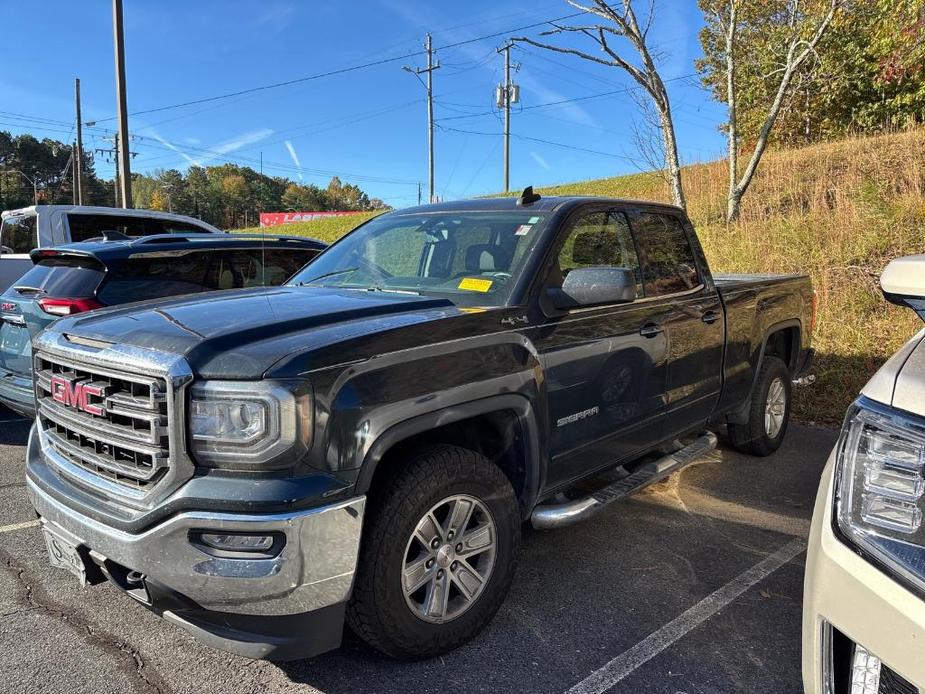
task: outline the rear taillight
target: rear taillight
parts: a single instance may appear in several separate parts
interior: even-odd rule
[[[46,313],[57,316],[66,316],[91,310],[102,307],[102,304],[92,298],[59,298],[45,297],[38,300],[39,307]]]

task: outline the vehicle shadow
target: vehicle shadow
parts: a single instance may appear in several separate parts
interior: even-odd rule
[[[308,684],[330,694],[361,692],[445,691],[447,687],[464,691],[563,692],[795,538],[758,517],[724,517],[683,497],[687,478],[674,476],[680,498],[677,503],[655,503],[644,494],[618,503],[591,521],[560,530],[525,532],[518,571],[509,597],[490,626],[472,642],[441,658],[404,664],[382,657],[346,630],[342,648],[313,659],[276,664],[292,682]],[[779,570],[701,627],[696,637],[684,638],[622,682],[614,691],[655,692],[687,690],[775,692],[800,689],[800,625],[802,570],[799,558]],[[697,469],[697,488],[707,495],[721,495],[746,508],[781,479],[790,479],[788,492],[764,502],[776,516],[808,514],[834,434],[797,425],[792,432],[793,443],[775,456],[759,460],[743,474],[741,458],[727,453]],[[750,643],[750,658],[742,658],[728,643],[740,641]],[[672,673],[672,682],[665,681],[664,672]]]
[[[1,405],[0,406],[0,445],[25,446],[27,442],[32,420],[24,418]]]

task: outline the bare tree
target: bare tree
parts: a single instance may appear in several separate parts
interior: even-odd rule
[[[613,7],[603,0],[593,0],[586,6],[574,0],[566,0],[568,4],[579,10],[602,19],[606,22],[580,26],[565,26],[555,25],[553,30],[543,32],[540,36],[546,36],[571,32],[584,35],[596,43],[603,55],[595,55],[580,49],[549,44],[526,37],[518,37],[513,40],[561,53],[574,55],[586,60],[624,70],[642,87],[651,98],[656,110],[662,137],[663,160],[674,203],[682,207],[686,206],[682,183],[676,136],[668,94],[647,43],[647,37],[654,15],[654,0],[650,2],[644,25],[640,26],[633,5],[633,0],[621,0],[622,10]],[[611,39],[627,39],[638,58],[639,67],[624,58],[620,51],[611,44]]]
[[[739,218],[741,202],[756,172],[769,141],[769,137],[779,115],[792,82],[806,61],[815,54],[816,48],[825,34],[841,4],[841,0],[828,0],[827,10],[814,27],[808,26],[809,18],[801,12],[800,0],[788,0],[785,20],[789,28],[789,37],[783,51],[783,60],[778,68],[764,77],[769,79],[779,74],[779,80],[774,96],[761,127],[751,156],[742,175],[738,176],[738,143],[739,133],[736,108],[737,96],[736,65],[736,34],[740,19],[738,13],[741,5],[749,0],[720,0],[712,10],[723,32],[725,40],[724,51],[728,115],[727,131],[729,176],[726,217],[729,223]]]

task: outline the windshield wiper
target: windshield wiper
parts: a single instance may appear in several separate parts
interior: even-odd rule
[[[297,286],[305,286],[316,281],[341,274],[355,271],[359,269],[357,266],[349,268],[332,271],[311,279],[307,281],[303,281],[299,282]]]
[[[372,292],[379,292],[392,293],[407,294],[419,296],[422,294],[418,291],[407,289],[389,288],[385,288],[377,285],[377,286],[366,287],[365,290]]]

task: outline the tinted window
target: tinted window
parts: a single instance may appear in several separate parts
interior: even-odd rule
[[[193,224],[171,220],[99,214],[68,214],[68,221],[72,242],[84,241],[93,238],[101,237],[103,231],[117,231],[128,236],[142,236],[167,233],[208,233],[205,228]]]
[[[634,222],[638,244],[645,260],[643,271],[646,296],[655,296],[679,292],[695,288],[700,284],[694,253],[681,223],[675,216],[646,212],[635,215]]]
[[[92,296],[103,278],[103,268],[93,260],[84,261],[73,259],[46,259],[31,269],[14,283],[14,287],[7,291],[12,294],[16,287],[37,289],[52,297],[82,298]]]
[[[0,226],[0,254],[27,254],[38,246],[36,216],[31,214],[22,216],[10,217],[5,218]]]
[[[637,281],[637,294],[642,296],[642,277],[636,251],[628,222],[623,213],[610,211],[595,211],[584,214],[579,218],[570,232],[558,256],[562,279],[573,269],[596,266],[605,266],[625,268],[633,271]]]
[[[100,290],[99,297],[104,304],[117,304],[208,291],[282,284],[315,255],[316,250],[256,249],[218,251],[214,250],[155,252],[112,264],[105,283]]]

